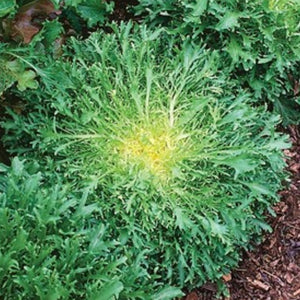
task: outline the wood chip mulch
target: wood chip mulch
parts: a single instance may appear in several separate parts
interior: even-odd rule
[[[291,181],[288,189],[280,192],[281,200],[274,209],[277,214],[277,218],[270,218],[270,223],[273,229],[271,234],[266,235],[264,242],[254,251],[244,253],[244,258],[236,269],[232,273],[225,276],[224,279],[230,291],[230,297],[221,299],[226,300],[300,300],[300,128],[295,126],[290,126],[288,130],[293,146],[291,149],[285,151],[288,161],[288,170],[291,174]],[[199,289],[191,292],[182,300],[215,300],[216,288],[213,284],[206,284]]]

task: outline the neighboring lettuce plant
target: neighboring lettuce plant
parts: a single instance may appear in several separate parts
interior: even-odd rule
[[[187,43],[180,47],[161,31],[150,32],[143,27],[122,24],[119,29],[113,25],[111,34],[95,33],[83,42],[72,40],[63,58],[49,64],[41,78],[39,90],[28,90],[25,96],[29,109],[21,114],[10,113],[13,118],[1,123],[6,132],[4,140],[11,152],[32,161],[39,161],[43,172],[56,172],[57,180],[68,182],[72,191],[87,191],[82,200],[60,200],[61,217],[66,219],[66,226],[50,212],[45,216],[36,213],[42,204],[52,206],[55,201],[45,192],[33,200],[36,207],[26,217],[31,224],[48,219],[57,224],[41,230],[42,237],[51,232],[53,252],[42,254],[38,264],[29,262],[26,271],[32,269],[32,274],[45,271],[43,267],[48,260],[55,265],[68,251],[69,263],[53,273],[54,279],[60,277],[73,283],[73,277],[69,277],[77,254],[83,260],[77,273],[84,272],[83,280],[90,282],[100,279],[99,290],[107,279],[95,270],[93,264],[102,261],[111,277],[115,279],[120,299],[172,299],[181,294],[178,288],[196,286],[209,280],[216,281],[229,272],[239,261],[241,248],[250,248],[250,241],[258,241],[263,231],[271,229],[265,222],[265,214],[278,199],[277,193],[285,176],[282,149],[289,147],[287,137],[275,131],[280,117],[271,114],[263,107],[252,107],[252,99],[243,90],[233,95],[226,71],[219,71],[220,57],[218,51],[208,51]],[[75,247],[65,241],[56,240],[55,236],[65,236],[78,243],[90,230],[89,226],[100,227],[90,246]],[[90,226],[77,225],[75,216],[92,211]],[[86,266],[84,257],[90,257],[91,245],[105,256],[96,257]],[[101,225],[108,230],[109,245],[102,243]],[[5,202],[17,201],[18,197],[12,195]],[[106,260],[115,261],[110,269]],[[29,233],[26,239],[38,239]],[[18,266],[14,259],[11,269]],[[44,183],[55,182],[45,178]],[[89,206],[85,205],[88,193]],[[79,208],[73,209],[79,201]],[[23,203],[25,209],[30,204]],[[61,243],[58,249],[55,243]]]
[[[270,101],[274,103],[276,111],[281,113],[286,123],[299,122],[300,118],[299,93],[293,91],[300,79],[299,71],[300,67],[300,5],[298,0],[257,0],[253,1],[237,0],[168,0],[164,1],[156,0],[139,0],[139,4],[135,9],[136,14],[147,24],[153,27],[160,25],[166,28],[170,33],[181,35],[183,39],[191,39],[197,43],[203,41],[208,49],[220,49],[223,53],[224,68],[232,68],[232,76],[238,84],[250,89],[258,100],[262,102]]]

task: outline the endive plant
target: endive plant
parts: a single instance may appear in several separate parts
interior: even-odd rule
[[[251,243],[259,240],[263,230],[271,230],[265,221],[265,212],[272,212],[271,206],[278,198],[277,193],[285,176],[282,149],[289,147],[286,136],[275,131],[280,117],[269,113],[264,107],[253,107],[250,96],[241,90],[231,90],[231,84],[225,70],[220,70],[220,57],[218,51],[208,51],[185,42],[181,47],[160,30],[152,32],[143,27],[122,24],[119,28],[111,26],[112,34],[95,33],[85,41],[72,40],[66,49],[64,57],[44,68],[40,82],[41,90],[28,90],[25,96],[29,108],[22,115],[11,112],[12,120],[1,122],[6,131],[4,141],[11,152],[29,160],[38,161],[44,172],[54,172],[75,191],[86,191],[88,203],[100,209],[91,216],[95,223],[105,224],[116,251],[104,250],[106,257],[127,258],[116,277],[122,284],[118,290],[120,299],[171,299],[179,295],[182,287],[194,287],[208,280],[217,281],[237,264],[242,248],[249,248]],[[96,275],[91,274],[86,280],[93,282]]]

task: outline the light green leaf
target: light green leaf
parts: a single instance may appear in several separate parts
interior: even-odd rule
[[[146,41],[152,41],[158,38],[159,38],[159,37],[164,30],[165,29],[161,28],[156,30],[145,38]]]
[[[14,239],[11,244],[11,250],[14,251],[19,251],[25,248],[26,246],[27,239],[29,234],[22,228],[21,227],[18,233],[17,233],[15,238]]]
[[[21,91],[27,90],[25,89],[27,88],[36,89],[38,86],[38,82],[35,80],[36,74],[33,70],[25,70],[25,69],[22,63],[18,60],[15,60],[11,61],[7,61],[5,64],[6,68],[8,69],[10,74],[8,74],[12,77],[13,81],[17,81],[18,83],[17,88]]]
[[[75,7],[82,3],[83,2],[85,2],[85,0],[65,0],[65,4],[68,6],[72,6]],[[59,0],[54,0],[57,1]]]
[[[253,219],[251,222],[264,230],[270,232],[272,232],[272,227],[266,223],[256,219]]]
[[[0,173],[4,173],[7,172],[7,171],[9,168],[7,165],[0,163]]]
[[[234,178],[237,179],[238,175],[246,172],[253,171],[260,163],[258,159],[253,159],[246,154],[243,154],[238,156],[232,157],[221,158],[217,160],[214,160],[215,163],[219,165],[226,165],[235,169],[235,174]]]
[[[208,218],[209,224],[210,222],[211,233],[216,236],[220,238],[224,243],[225,241],[225,239],[227,232],[228,231],[226,226],[221,224],[216,220],[212,220],[211,218]]]
[[[179,121],[179,124],[182,125],[186,124],[194,118],[209,102],[210,100],[207,96],[206,98],[202,97],[204,98],[199,98],[192,102],[190,106],[183,114]]]
[[[79,13],[81,17],[87,20],[88,24],[90,27],[95,25],[99,23],[103,24],[105,22],[107,14],[113,11],[114,3],[115,2],[105,3],[101,2],[103,1],[95,0],[88,0],[90,1],[85,1],[80,4],[76,7],[77,12]]]
[[[16,73],[22,72],[24,67],[23,66],[21,62],[17,60],[14,60],[10,61],[6,61],[5,65],[11,72]]]
[[[15,157],[12,162],[12,170],[14,174],[19,176],[22,175],[24,168],[24,161],[19,161],[21,160],[17,157]]]
[[[276,197],[275,193],[269,189],[266,185],[261,184],[261,183],[254,182],[252,183],[246,183],[246,184],[252,191],[253,192],[257,194],[267,195],[272,197]]]
[[[267,145],[271,150],[279,150],[288,149],[291,145],[291,143],[286,140],[286,136],[282,136],[282,137],[276,139],[272,139]]]
[[[184,295],[180,289],[175,287],[167,287],[162,290],[154,295],[151,299],[156,300],[170,300],[175,298],[178,297],[184,296]]]
[[[16,4],[16,0],[1,0],[0,5],[0,17],[2,17],[12,12],[15,8]]]
[[[238,24],[238,20],[240,16],[240,14],[236,12],[227,12],[217,25],[216,28],[218,30],[222,30],[231,29],[237,26]]]
[[[243,119],[244,115],[248,112],[248,107],[244,107],[239,109],[238,108],[228,114],[221,120],[220,124],[225,125],[223,124],[232,123],[233,121],[237,121]]]
[[[208,0],[197,0],[195,4],[188,4],[187,7],[191,9],[192,9],[191,15],[196,17],[201,16],[206,9],[207,8]]]
[[[239,61],[240,57],[242,57],[243,53],[243,51],[241,47],[236,38],[232,37],[227,47],[227,51],[231,57],[233,61],[233,63],[235,63]]]
[[[38,86],[38,82],[35,80],[33,79],[36,77],[36,73],[34,71],[30,70],[26,71],[25,71],[19,75],[18,80],[18,84],[17,86],[20,91],[22,91],[26,90],[26,88],[36,89]]]
[[[122,282],[116,280],[116,281],[111,282],[107,283],[102,287],[100,291],[90,297],[89,300],[111,300],[118,297],[120,293],[124,288]]]
[[[176,226],[177,226],[182,230],[184,230],[191,227],[193,224],[193,222],[184,214],[183,210],[178,207],[174,209],[174,214],[176,218]]]

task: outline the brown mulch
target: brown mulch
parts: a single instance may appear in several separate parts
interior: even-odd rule
[[[288,169],[291,174],[291,182],[289,188],[281,192],[281,201],[276,205],[274,209],[277,214],[276,218],[270,218],[270,223],[273,229],[271,234],[266,235],[264,242],[253,251],[244,253],[244,258],[235,270],[224,278],[229,289],[230,293],[230,297],[222,300],[300,300],[300,128],[295,126],[291,126],[287,129],[294,147],[284,152],[288,158]],[[183,299],[185,300],[215,300],[216,288],[213,284],[206,284],[199,289],[192,292]]]

